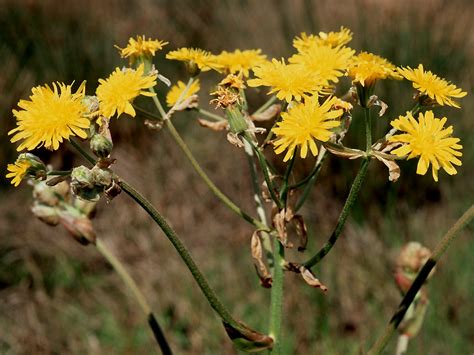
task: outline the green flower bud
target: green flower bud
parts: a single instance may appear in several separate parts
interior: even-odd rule
[[[247,123],[242,115],[242,114],[238,108],[231,106],[230,106],[226,109],[226,113],[228,120],[231,132],[236,134],[240,134],[244,132],[244,131],[248,129],[248,127]]]
[[[93,135],[90,141],[90,148],[95,155],[100,158],[105,158],[109,156],[113,148],[113,144],[112,141],[100,134],[97,134]]]

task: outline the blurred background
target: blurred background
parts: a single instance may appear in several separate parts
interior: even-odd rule
[[[402,244],[415,239],[431,249],[473,200],[473,87],[474,33],[472,29],[474,3],[468,0],[387,1],[375,0],[321,1],[297,0],[224,1],[220,0],[106,0],[100,1],[0,0],[0,58],[3,66],[0,75],[0,202],[0,353],[10,354],[91,353],[149,353],[156,347],[141,312],[119,278],[93,247],[81,247],[61,227],[51,228],[36,220],[30,212],[31,192],[26,183],[15,190],[4,177],[7,164],[17,157],[6,133],[15,126],[11,112],[20,98],[27,99],[33,86],[58,81],[79,83],[87,79],[89,94],[94,92],[98,78],[107,77],[114,67],[124,65],[113,45],[125,46],[129,36],[142,35],[171,42],[154,60],[161,73],[174,81],[187,78],[180,64],[163,60],[165,52],[183,46],[199,47],[217,53],[223,50],[261,48],[269,57],[284,58],[292,53],[291,39],[302,32],[337,31],[342,24],[355,32],[351,47],[378,53],[398,65],[416,66],[420,63],[468,92],[461,109],[438,110],[439,115],[447,115],[464,147],[463,165],[453,178],[442,172],[438,184],[429,176],[415,176],[416,162],[403,162],[400,181],[389,184],[385,167],[373,163],[357,204],[336,248],[314,271],[329,288],[327,295],[309,287],[298,277],[287,275],[283,330],[288,354],[353,354],[375,339],[401,299],[393,280],[394,259]],[[260,287],[251,261],[249,244],[252,228],[227,210],[207,189],[166,131],[149,131],[143,124],[143,117],[113,121],[115,171],[137,187],[161,210],[189,247],[196,260],[234,315],[258,330],[267,329],[269,291]],[[168,241],[145,213],[123,194],[108,204],[101,202],[94,223],[98,234],[126,266],[145,293],[177,354],[236,354],[221,325]],[[472,276],[474,246],[471,227],[466,228],[442,260],[428,287],[431,302],[423,329],[410,344],[408,354],[469,354],[474,352],[474,284]],[[176,115],[174,122],[207,172],[223,190],[248,211],[254,211],[246,155],[226,142],[225,135],[198,127],[194,112]],[[360,162],[338,160],[330,157],[303,212],[310,230],[308,256],[320,247],[331,232]],[[377,132],[382,135],[390,120],[410,109],[412,92],[409,83],[386,82],[378,86],[378,95],[390,105],[385,117],[377,121]],[[86,163],[64,145],[58,154],[38,153],[58,169]],[[211,72],[203,77],[202,106],[208,106],[207,89],[220,78]],[[255,108],[265,101],[265,92],[249,97]],[[297,163],[301,175],[311,169],[312,161]],[[364,143],[354,133],[347,140],[352,146]],[[357,132],[359,119],[355,112],[353,132]],[[393,353],[396,342],[392,340],[386,353]],[[301,256],[290,254],[292,260],[302,260]],[[162,84],[161,97],[167,92]]]

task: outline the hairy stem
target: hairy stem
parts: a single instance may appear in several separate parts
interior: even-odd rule
[[[448,231],[437,245],[434,250],[431,256],[426,262],[419,272],[417,276],[408,290],[381,336],[375,342],[368,352],[368,355],[372,355],[381,354],[387,343],[402,321],[408,309],[412,303],[420,289],[428,277],[431,271],[449,246],[452,241],[457,237],[459,232],[473,220],[474,216],[474,205],[471,205],[470,207],[457,221]]]
[[[269,336],[273,338],[274,342],[274,346],[271,352],[278,355],[282,353],[281,326],[282,320],[283,302],[284,280],[284,270],[283,272],[284,256],[285,252],[284,247],[276,237],[274,237],[274,254],[275,264],[273,272],[271,295],[270,313]]]
[[[369,158],[365,158],[363,161],[358,173],[352,184],[350,191],[345,203],[342,211],[339,217],[335,228],[330,237],[326,243],[316,254],[303,264],[307,268],[311,268],[323,259],[329,252],[335,244],[339,237],[343,227],[346,221],[350,211],[356,201],[361,187],[366,175],[369,163]]]
[[[163,355],[171,355],[172,353],[171,349],[160,326],[159,325],[148,303],[135,282],[122,264],[102,241],[101,239],[97,239],[95,245],[97,249],[101,254],[112,266],[122,280],[129,289],[137,301],[137,302],[147,318],[148,322],[158,344],[159,345]]]
[[[155,222],[162,230],[174,247],[186,265],[211,306],[221,318],[223,322],[231,326],[236,329],[243,329],[240,325],[231,315],[218,298],[215,292],[210,286],[204,276],[199,269],[188,251],[175,232],[151,203],[125,181],[121,180],[119,183],[124,192],[126,193],[150,215]]]

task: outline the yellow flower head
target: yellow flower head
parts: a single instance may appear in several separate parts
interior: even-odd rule
[[[460,106],[450,98],[461,98],[467,95],[467,93],[458,88],[453,84],[441,78],[429,71],[424,71],[423,65],[419,64],[418,68],[412,70],[410,67],[404,68],[399,68],[398,70],[401,75],[412,82],[413,87],[419,91],[422,95],[426,95],[433,100],[435,100],[440,106],[447,105],[459,108]]]
[[[346,71],[350,60],[355,51],[347,47],[340,46],[336,47],[332,47],[325,45],[314,46],[303,52],[294,55],[289,59],[290,63],[299,64],[303,65],[307,72],[317,73],[322,81],[324,86],[329,86],[330,82],[337,83],[338,81],[338,77],[343,76],[345,71]]]
[[[176,103],[182,94],[186,87],[185,83],[181,81],[178,81],[177,84],[172,86],[168,93],[166,97],[167,106],[171,107],[176,104]],[[197,93],[200,89],[200,84],[197,78],[190,86],[185,95],[180,100],[184,100]]]
[[[151,40],[153,39],[146,40],[146,38],[143,34],[143,36],[137,36],[136,39],[132,38],[129,39],[128,44],[125,48],[121,48],[116,45],[115,47],[119,50],[122,58],[130,58],[130,63],[132,64],[141,57],[145,57],[150,58],[154,56],[156,51],[161,50],[168,42],[157,40]]]
[[[246,87],[244,82],[240,75],[228,74],[224,79],[219,82],[218,86],[222,86],[230,88],[233,88],[237,90],[245,89]]]
[[[315,94],[321,89],[322,85],[318,75],[314,73],[308,72],[306,68],[301,65],[295,64],[286,64],[282,58],[281,62],[273,58],[271,62],[266,62],[261,64],[253,69],[254,73],[257,78],[248,80],[249,87],[268,86],[273,88],[268,94],[276,93],[277,98],[281,100],[285,100],[289,103],[294,99],[299,101],[308,94]]]
[[[10,141],[13,143],[20,140],[24,141],[17,148],[18,152],[24,149],[31,150],[44,145],[48,149],[56,150],[64,139],[69,139],[70,136],[78,136],[81,138],[86,138],[87,134],[86,130],[90,127],[90,120],[84,116],[87,110],[85,106],[81,102],[84,97],[85,91],[85,81],[81,84],[76,93],[72,93],[72,86],[57,82],[52,84],[52,90],[48,85],[35,87],[32,90],[32,94],[29,100],[20,100],[18,106],[23,110],[14,110],[12,111],[17,121],[17,127],[11,130],[8,134],[14,134]]]
[[[337,97],[329,97],[321,106],[317,97],[311,97],[303,103],[297,104],[288,111],[281,114],[282,119],[273,130],[278,138],[275,142],[275,153],[279,154],[288,149],[283,161],[287,161],[293,156],[297,146],[301,146],[301,150],[300,154],[301,158],[305,158],[309,148],[313,156],[318,155],[318,149],[315,141],[327,142],[333,133],[331,129],[339,126],[341,121],[337,120],[343,113],[342,109],[334,110],[331,109],[337,101]]]
[[[166,56],[166,58],[172,60],[176,60],[184,62],[190,67],[194,66],[194,65],[198,67],[200,71],[208,71],[212,69],[217,71],[221,71],[222,67],[218,62],[215,55],[201,49],[187,48],[181,48],[174,51],[169,52]]]
[[[6,173],[6,178],[12,179],[10,183],[16,187],[17,187],[28,172],[28,170],[31,166],[31,163],[27,160],[20,157],[12,164],[8,164],[7,169],[9,173],[7,175]]]
[[[100,111],[103,116],[110,118],[116,113],[118,118],[124,112],[135,118],[136,113],[131,103],[134,99],[140,95],[149,96],[155,95],[145,90],[156,86],[156,74],[150,75],[144,75],[144,64],[142,63],[136,70],[130,69],[120,70],[118,67],[106,80],[99,79],[100,84],[96,90],[96,94],[99,101]]]
[[[370,86],[374,84],[377,79],[394,79],[398,80],[403,79],[398,72],[396,66],[391,63],[387,60],[374,54],[365,52],[361,52],[361,53],[353,57],[348,70],[348,75],[353,78],[353,83],[359,83],[363,86]]]
[[[445,128],[443,127],[447,120],[445,116],[441,119],[435,118],[432,111],[428,111],[424,114],[420,113],[416,121],[409,111],[406,116],[401,116],[390,123],[393,127],[405,133],[390,137],[390,142],[396,142],[407,143],[391,152],[399,157],[408,156],[407,159],[419,157],[417,168],[417,174],[424,175],[432,164],[432,174],[435,181],[438,181],[438,169],[443,168],[450,176],[458,173],[453,165],[462,166],[461,162],[457,157],[463,156],[459,150],[463,148],[459,143],[461,139],[451,137],[453,130],[452,126]]]
[[[333,47],[337,47],[349,43],[352,39],[352,32],[348,29],[342,26],[339,32],[328,32],[330,33],[321,32],[317,35],[309,34],[308,36],[305,32],[301,33],[300,37],[296,37],[293,41],[293,46],[300,52],[307,50],[312,47],[323,45]]]
[[[246,50],[242,51],[238,49],[233,52],[228,52],[224,51],[216,57],[217,61],[222,67],[223,69],[232,74],[237,73],[241,73],[245,77],[249,77],[249,70],[258,65],[266,61],[266,56],[262,54],[260,49],[252,50]]]

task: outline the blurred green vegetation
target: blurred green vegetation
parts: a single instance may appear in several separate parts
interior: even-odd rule
[[[474,6],[469,0],[409,2],[351,0],[343,3],[305,0],[219,1],[162,0],[157,2],[116,0],[69,2],[22,0],[0,0],[0,57],[4,66],[0,74],[0,163],[2,171],[17,156],[6,134],[14,125],[11,112],[20,98],[27,98],[32,86],[59,80],[66,82],[88,80],[88,92],[93,93],[98,79],[123,64],[112,45],[124,45],[129,37],[140,33],[171,42],[165,51],[182,46],[195,46],[214,51],[261,47],[266,54],[279,58],[291,54],[291,39],[300,33],[337,30],[342,24],[355,32],[352,47],[380,54],[399,66],[421,64],[468,91],[461,110],[449,109],[437,111],[448,116],[464,146],[463,166],[453,178],[443,173],[437,185],[429,176],[415,176],[415,162],[402,163],[402,179],[389,184],[385,167],[372,165],[357,206],[339,244],[315,272],[331,291],[325,296],[289,274],[286,283],[284,336],[287,340],[286,353],[310,354],[314,353],[337,354],[358,353],[360,347],[373,341],[401,298],[392,281],[393,259],[401,244],[416,239],[431,248],[468,205],[472,204],[474,155],[472,129],[474,34],[469,30]],[[35,220],[29,210],[29,188],[12,189],[1,174],[0,235],[0,354],[46,353],[148,353],[154,346],[152,336],[133,300],[105,261],[93,249],[80,247],[60,229],[52,229]],[[179,232],[219,293],[236,316],[257,329],[266,329],[269,291],[259,288],[249,253],[250,229],[218,203],[202,184],[166,132],[155,133],[144,128],[141,116],[131,120],[123,118],[113,126],[117,172],[145,191]],[[128,267],[151,302],[177,354],[235,353],[221,326],[167,241],[143,213],[122,195],[109,205],[101,204],[95,224],[98,232]],[[472,257],[472,226],[466,230],[441,263],[429,286],[431,303],[421,335],[410,342],[408,354],[457,354],[474,352]],[[215,182],[250,211],[253,207],[245,157],[222,137],[197,126],[194,113],[175,118],[177,126]],[[320,247],[332,229],[359,163],[329,159],[313,192],[312,201],[302,210],[310,229],[310,252]],[[377,93],[390,106],[385,116],[377,121],[377,132],[383,134],[389,121],[410,108],[412,91],[408,83],[382,82]],[[83,164],[66,148],[59,154],[39,153],[58,168]],[[184,71],[177,65],[164,60],[162,52],[155,62],[161,73],[173,80],[184,79]],[[360,118],[356,113],[348,142],[355,146],[364,144],[355,132],[361,131]],[[266,98],[263,93],[249,97],[256,107]],[[302,175],[311,168],[311,162],[297,162]],[[202,79],[208,89],[217,77],[210,74]],[[200,102],[205,106],[208,99],[203,95]],[[387,353],[393,352],[393,341]]]

